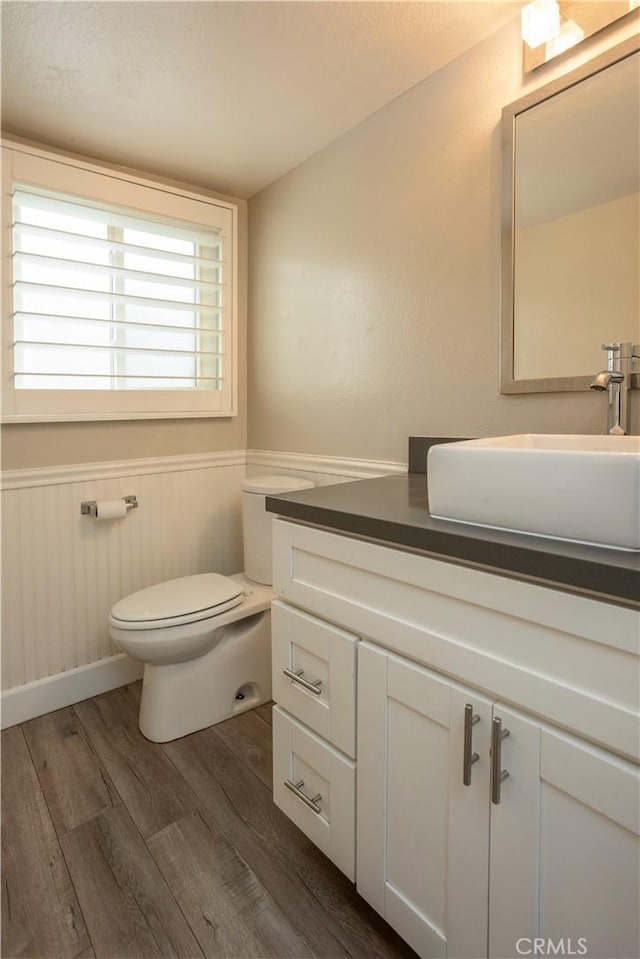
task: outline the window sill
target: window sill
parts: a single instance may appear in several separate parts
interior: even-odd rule
[[[0,418],[0,422],[7,425],[23,423],[102,421],[131,420],[164,419],[219,418],[232,418],[238,415],[237,410],[224,411],[168,411],[146,412],[106,412],[102,413],[94,412],[83,413],[79,412],[57,413],[3,414]]]

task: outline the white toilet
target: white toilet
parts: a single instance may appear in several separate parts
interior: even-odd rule
[[[271,699],[270,604],[274,596],[271,590],[271,514],[265,511],[265,496],[312,487],[313,482],[290,476],[259,476],[243,481],[242,505],[245,572],[226,577],[215,573],[198,574],[160,583],[137,592],[117,602],[109,614],[109,635],[122,651],[145,664],[139,722],[142,733],[153,742],[167,742],[219,722]]]

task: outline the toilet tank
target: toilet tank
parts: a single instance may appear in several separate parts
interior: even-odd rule
[[[272,533],[271,529],[273,514],[265,510],[265,496],[311,488],[315,485],[312,481],[293,476],[279,476],[258,476],[245,479],[242,486],[243,541],[244,553],[244,572],[248,579],[260,584],[272,585]]]

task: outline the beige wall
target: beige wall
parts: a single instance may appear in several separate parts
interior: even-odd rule
[[[230,450],[242,450],[246,448],[246,405],[243,403],[239,416],[232,419],[192,419],[4,425],[2,429],[2,469],[7,470],[124,460]]]
[[[3,470],[64,465],[233,450],[244,450],[247,446],[247,386],[246,363],[247,265],[247,201],[222,196],[238,204],[239,214],[238,310],[239,326],[238,415],[234,417],[132,420],[27,424],[4,424],[2,428],[1,449]],[[149,179],[161,179],[145,175]]]
[[[599,432],[604,429],[605,409],[603,398],[591,393],[503,396],[499,394],[500,241],[501,107],[628,35],[629,30],[616,30],[537,72],[535,79],[522,83],[521,46],[515,21],[383,109],[250,200],[249,349],[249,446],[259,448],[391,460],[404,459],[408,434],[481,435],[526,431]]]

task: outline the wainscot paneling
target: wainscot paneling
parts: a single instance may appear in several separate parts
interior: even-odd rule
[[[404,464],[355,460],[290,453],[245,450],[228,452],[4,472],[2,479],[2,726],[9,726],[131,681],[142,674],[142,666],[119,653],[108,637],[108,611],[118,599],[147,585],[207,570],[229,574],[242,569],[241,486],[244,475],[279,473],[302,476],[322,485],[406,471]],[[121,519],[99,522],[79,511],[83,500],[110,500],[134,493],[140,505]]]
[[[60,470],[35,470],[4,473],[2,499],[3,648],[2,689],[10,690],[113,657],[119,652],[108,637],[107,616],[113,604],[128,593],[163,580],[205,571],[234,572],[242,568],[240,491],[245,472],[245,451],[204,456],[113,464],[94,464]],[[82,500],[110,500],[134,493],[140,505],[124,518],[100,522],[79,512]]]

